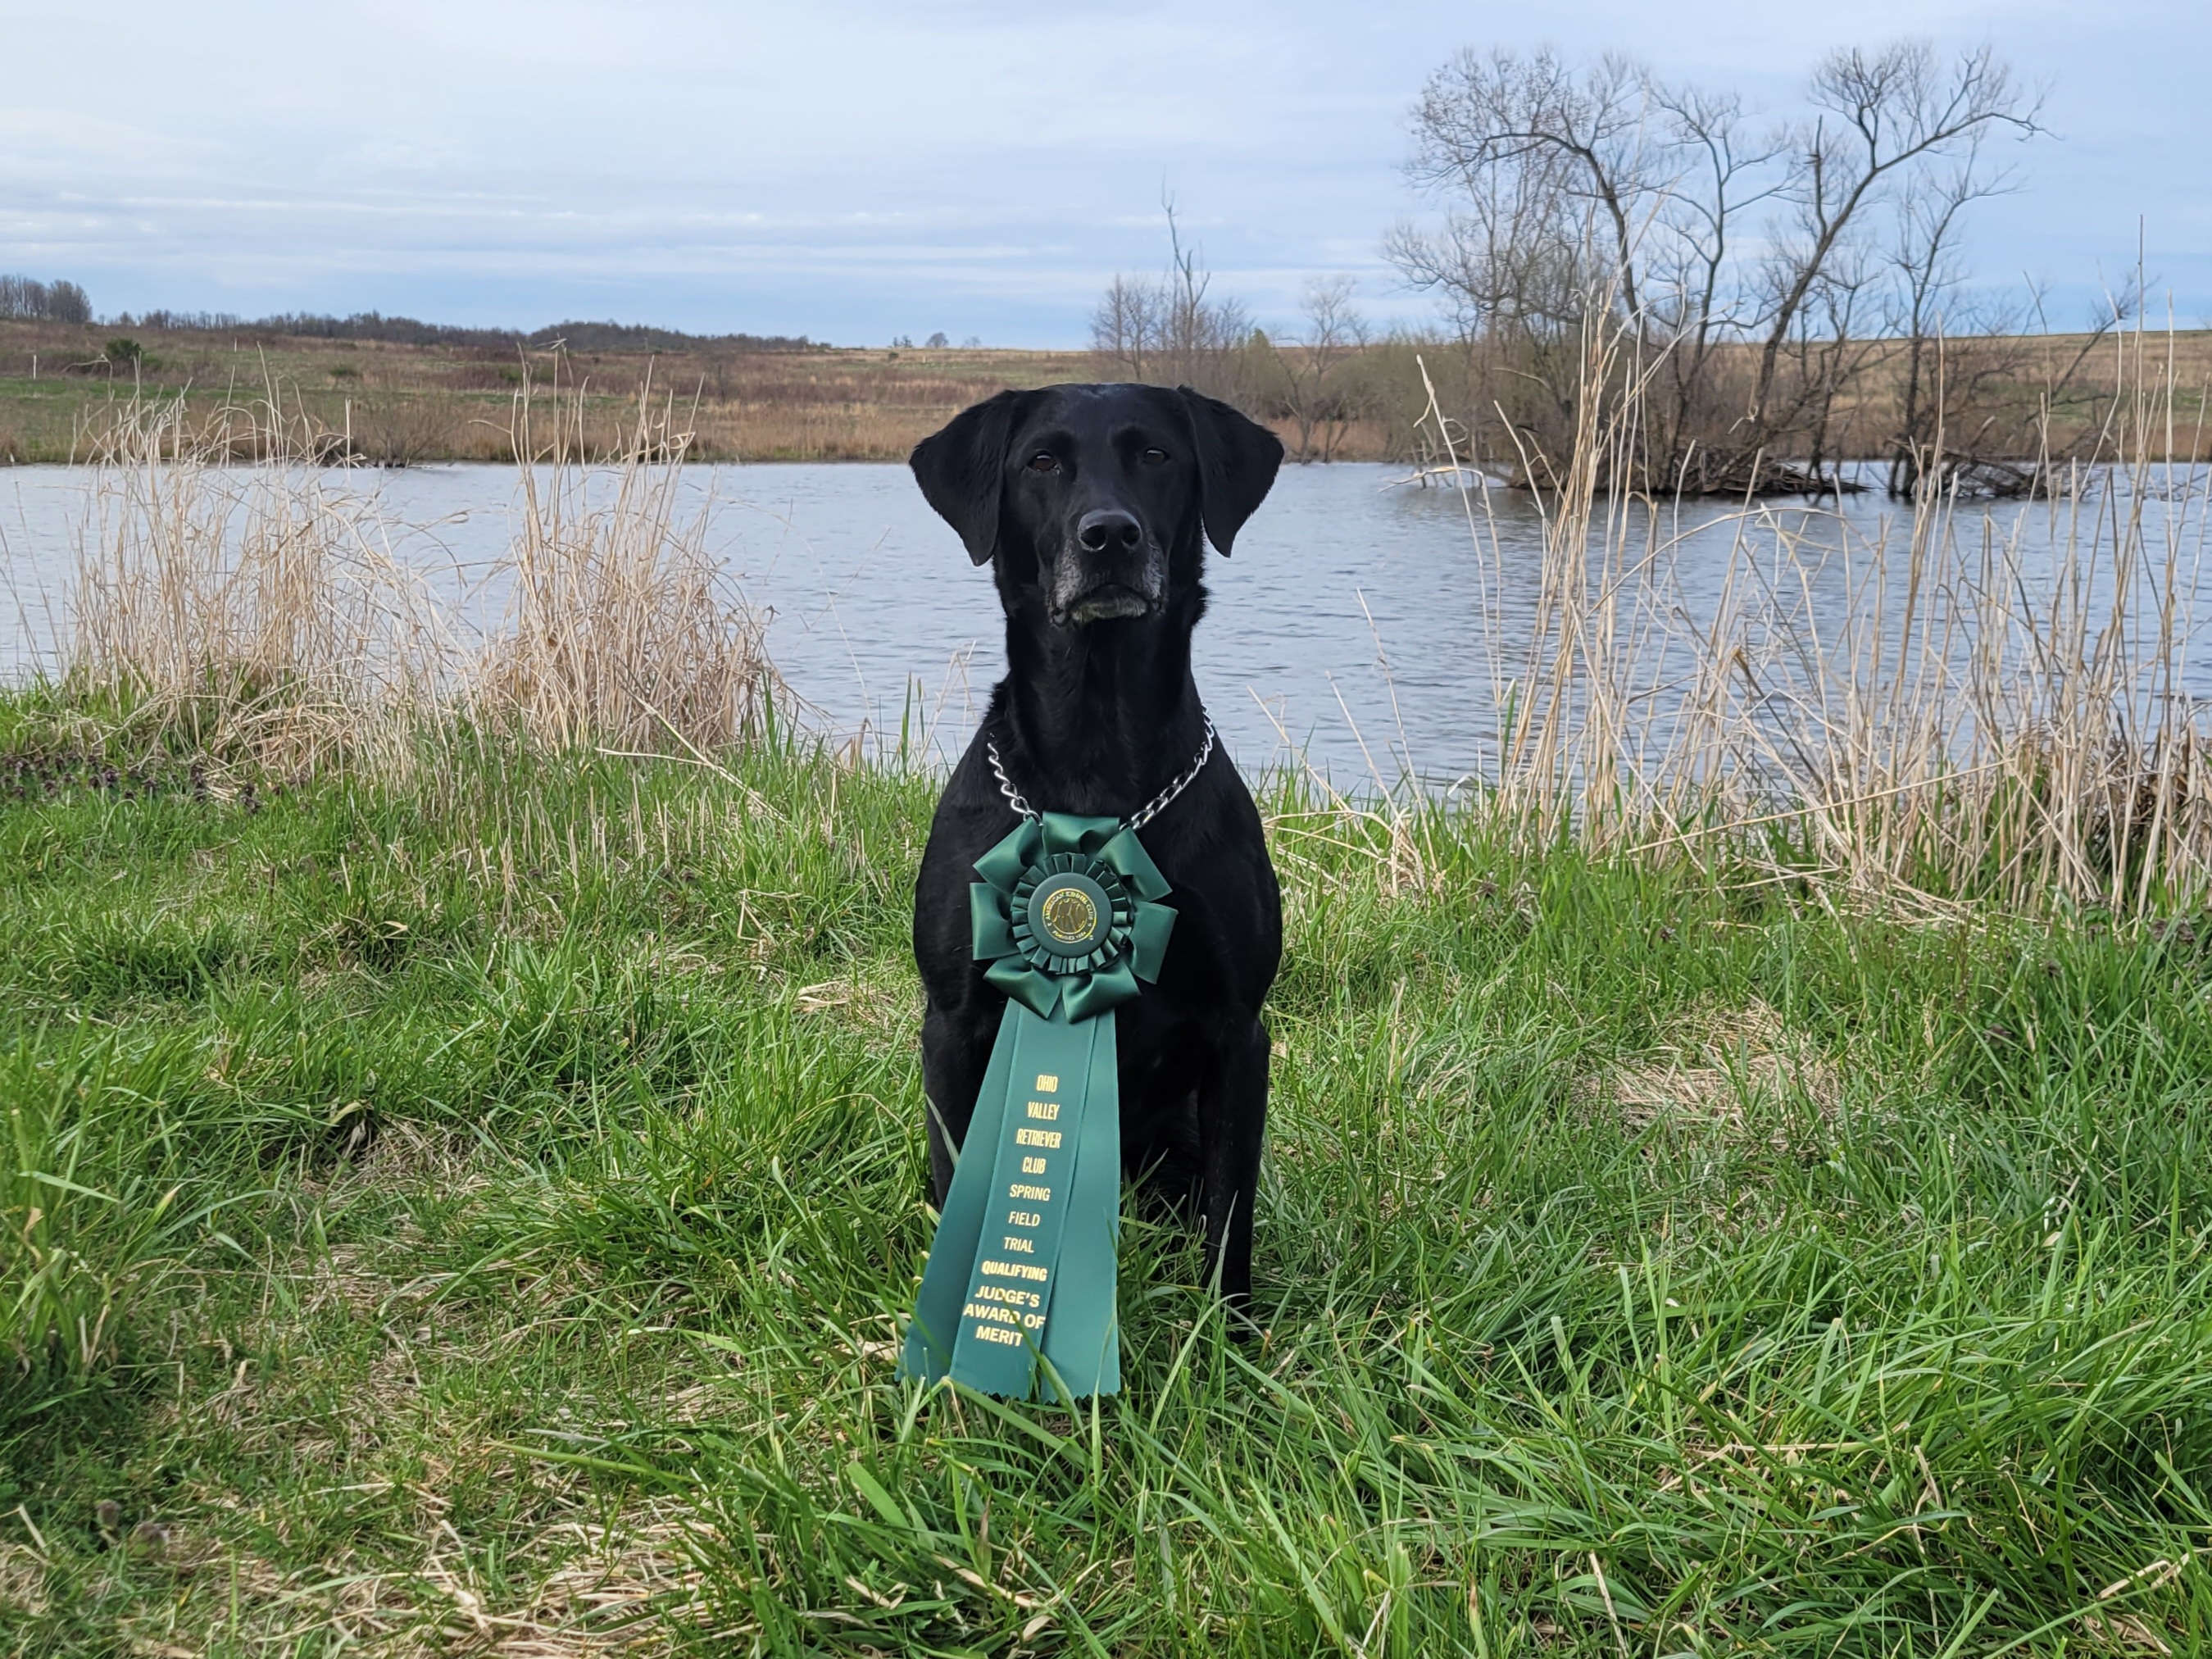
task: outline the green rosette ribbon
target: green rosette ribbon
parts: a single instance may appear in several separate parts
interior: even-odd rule
[[[982,880],[970,885],[972,947],[988,981],[1008,999],[904,1339],[901,1375],[934,1382],[946,1376],[992,1395],[1038,1398],[1043,1363],[1057,1379],[1044,1392],[1082,1399],[1119,1390],[1115,1254],[1121,1176],[1115,1011],[1157,977],[1175,921],[1168,884],[1132,830],[1115,819],[1048,813],[1024,823],[974,864]]]

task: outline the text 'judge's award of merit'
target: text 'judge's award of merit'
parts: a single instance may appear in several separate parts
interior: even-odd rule
[[[1004,1398],[1085,1397],[1116,1392],[1119,1382],[1115,1293],[1121,1160],[1115,1009],[1156,978],[1175,920],[1167,884],[1130,829],[1117,820],[1048,813],[1024,823],[977,861],[970,890],[973,948],[988,981],[1009,997],[902,1348],[902,1374],[934,1381],[946,1377]],[[1040,1358],[1057,1374],[1058,1387],[1042,1382]]]

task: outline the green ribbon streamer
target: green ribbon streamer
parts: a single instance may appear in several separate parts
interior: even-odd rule
[[[970,886],[972,948],[989,981],[1008,998],[903,1343],[900,1374],[934,1382],[947,1376],[993,1395],[1037,1399],[1042,1359],[1072,1398],[1119,1391],[1115,1256],[1121,1168],[1115,1009],[1158,977],[1176,915],[1158,901],[1171,890],[1134,835],[1116,820],[1049,813],[1024,823],[975,862],[982,880]]]

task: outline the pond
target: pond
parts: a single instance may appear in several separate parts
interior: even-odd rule
[[[1390,466],[1339,464],[1287,468],[1229,560],[1208,556],[1212,605],[1195,641],[1198,682],[1235,757],[1249,770],[1297,757],[1347,786],[1415,775],[1446,783],[1493,764],[1498,702],[1547,612],[1542,506],[1522,493],[1413,487]],[[916,696],[940,751],[961,748],[1004,661],[994,591],[899,466],[841,464],[690,467],[684,488],[709,514],[708,543],[769,618],[769,653],[823,728],[894,741]],[[1632,508],[1596,535],[1625,550],[1618,660],[1633,647],[1644,712],[1680,692],[1685,657],[1664,662],[1653,642],[1686,640],[1758,589],[1770,648],[1778,618],[1832,647],[1855,614],[1893,639],[1906,611],[1911,515],[1872,490],[1820,507],[1692,502],[1650,514]],[[2149,628],[2170,586],[2175,607],[2172,695],[2212,696],[2212,662],[2196,661],[2195,572],[2203,535],[2203,472],[2177,468],[2142,490],[2109,477],[2069,503],[1956,507],[1947,532],[1972,555],[1986,544],[2004,555],[1997,586],[2048,626],[2059,603],[2087,629],[2106,627],[2116,592],[2123,631]],[[401,556],[438,573],[456,607],[492,620],[503,601],[483,580],[510,537],[516,474],[494,466],[434,466],[349,477],[398,527]],[[19,679],[52,660],[88,488],[83,471],[52,466],[0,471],[0,562],[13,601],[0,622],[0,672]],[[1863,586],[1876,548],[1889,555],[1876,586],[1895,597],[1877,616]],[[2141,526],[2136,559],[2114,562],[2116,526]]]

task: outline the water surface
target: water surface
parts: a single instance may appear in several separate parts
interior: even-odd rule
[[[1498,673],[1519,671],[1540,604],[1541,507],[1526,495],[1409,487],[1391,466],[1286,466],[1268,501],[1238,538],[1233,560],[1208,555],[1212,604],[1194,645],[1200,690],[1239,763],[1257,769],[1295,753],[1348,785],[1412,771],[1439,782],[1483,771],[1493,759]],[[899,465],[805,464],[687,468],[686,497],[709,514],[708,543],[769,618],[768,650],[792,686],[833,732],[895,738],[917,697],[939,747],[960,748],[1003,662],[1001,625],[988,570],[977,570]],[[1735,605],[1744,605],[1747,569],[1771,587],[1761,603],[1814,631],[1839,632],[1850,586],[1886,545],[1899,578],[1910,516],[1871,492],[1814,511],[1798,502],[1745,511],[1711,502],[1630,517],[1613,540],[1627,551],[1631,595],[1621,632],[1643,638],[1644,708],[1676,694],[1684,653],[1657,654],[1657,632],[1710,627],[1735,567]],[[496,619],[504,599],[487,578],[513,532],[517,478],[507,467],[453,465],[348,476],[349,485],[374,494],[401,556],[433,572],[450,603],[481,623]],[[2068,507],[1960,506],[1949,533],[2012,549],[2023,606],[2046,605],[2062,551],[2109,542],[2114,514],[2138,509],[2154,551],[2176,540],[2184,595],[2179,631],[2194,640],[2193,572],[2203,539],[2202,477],[2179,472],[2139,503],[2118,484]],[[53,656],[86,500],[86,474],[56,466],[0,471],[0,562],[14,602],[0,618],[0,670],[19,678]],[[2087,560],[2089,605],[2111,590],[2109,549]],[[2212,696],[2191,652],[2177,692]],[[2156,606],[2147,590],[2127,607],[2139,626]]]

